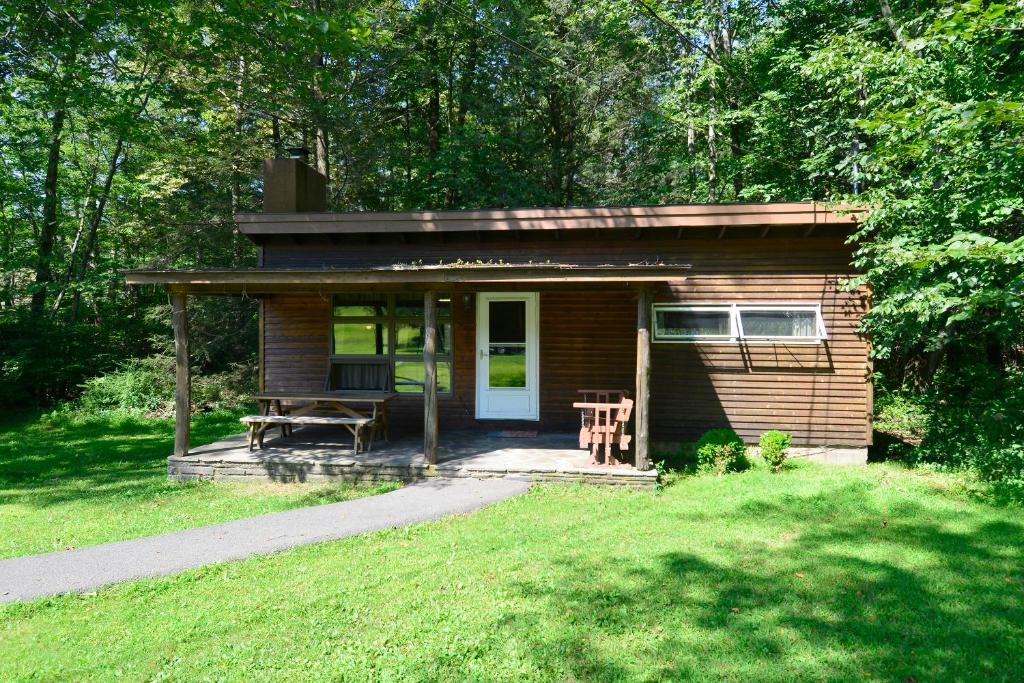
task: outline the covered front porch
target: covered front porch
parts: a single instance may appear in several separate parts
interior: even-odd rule
[[[283,438],[278,430],[267,436],[264,449],[250,451],[245,438],[241,435],[191,449],[187,454],[170,456],[168,463],[169,477],[180,480],[203,479],[238,481],[269,479],[284,482],[325,481],[412,481],[435,477],[515,477],[541,482],[581,482],[648,487],[656,485],[657,473],[653,470],[641,470],[629,465],[611,467],[590,465],[588,451],[578,448],[576,433],[539,433],[535,436],[518,435],[514,432],[455,430],[440,434],[434,462],[427,462],[421,437],[407,436],[380,443],[368,452],[353,453],[351,437],[341,429],[319,426],[296,428],[291,436]]]
[[[653,286],[679,276],[687,266],[639,264],[589,267],[544,264],[521,266],[494,265],[408,266],[354,270],[146,271],[129,274],[129,283],[165,285],[171,297],[177,356],[176,437],[168,473],[177,478],[268,477],[274,479],[415,479],[428,476],[523,476],[538,480],[585,480],[646,485],[656,481],[649,455],[650,389],[650,315]],[[190,343],[187,297],[240,295],[260,297],[260,394],[290,391],[342,391],[346,381],[387,381],[376,389],[401,393],[397,367],[420,367],[416,394],[396,393],[391,410],[392,440],[357,453],[346,430],[305,426],[286,438],[273,429],[262,449],[250,453],[243,436],[192,449],[190,442]],[[535,335],[523,337],[530,399],[506,415],[484,414],[479,386],[488,386],[488,375],[477,371],[512,355],[517,340],[481,340],[480,330],[495,332],[501,325],[480,324],[477,314],[512,298]],[[590,453],[578,445],[580,411],[572,407],[585,389],[618,389],[634,402],[624,465],[593,466]],[[374,362],[392,373],[369,372],[350,356],[339,355],[339,340],[354,326],[376,331]],[[380,292],[383,312],[350,320],[338,292]],[[387,317],[400,307],[416,308],[415,342],[421,356],[397,355],[395,333],[404,332],[405,318]],[[504,435],[515,430],[536,433],[533,438]],[[347,363],[336,373],[338,358]]]

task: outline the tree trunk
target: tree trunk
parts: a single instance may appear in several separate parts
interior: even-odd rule
[[[77,272],[77,264],[79,257],[79,252],[88,222],[88,218],[93,214],[95,204],[94,189],[99,170],[93,165],[91,171],[90,178],[86,186],[83,205],[78,216],[78,226],[69,252],[68,265],[62,285],[50,309],[49,318],[53,319],[61,307],[64,297],[71,282]]]
[[[687,170],[688,182],[688,194],[687,201],[692,202],[696,187],[697,182],[696,163],[695,134],[695,126],[691,115],[687,124],[687,144],[688,166]]]
[[[33,318],[41,318],[44,311],[48,287],[52,279],[52,270],[51,266],[54,242],[57,230],[57,210],[58,200],[57,187],[62,135],[66,117],[66,110],[62,108],[55,111],[51,119],[51,131],[46,174],[44,185],[44,196],[42,228],[37,241],[37,259],[35,271],[35,282],[36,288],[32,295],[30,312]]]
[[[328,132],[325,125],[324,104],[325,99],[321,89],[319,72],[325,67],[326,61],[323,53],[317,53],[314,58],[313,95],[316,109],[314,119],[315,128],[314,153],[316,164],[316,170],[326,178],[329,187],[330,172],[329,155],[329,143]],[[318,13],[322,10],[320,0],[313,0],[313,10]],[[330,196],[328,188],[328,198]]]
[[[275,158],[282,158],[284,150],[282,141],[279,117],[276,115],[272,115],[272,146]]]
[[[244,113],[242,101],[244,96],[243,88],[247,72],[245,58],[239,58],[239,79],[236,91],[236,99],[234,105],[234,144],[232,149],[231,166],[230,208],[232,219],[239,213],[240,209],[242,166],[242,152],[244,148],[243,135]],[[237,268],[241,264],[244,252],[243,239],[236,222],[233,235],[234,245],[234,264]]]
[[[742,126],[737,117],[739,106],[735,83],[729,90],[727,105],[730,112],[730,155],[735,166],[732,177],[735,200],[739,199],[744,185],[742,167],[740,160],[742,155]],[[723,26],[721,32],[721,49],[725,59],[731,59],[733,46],[733,34],[729,27],[726,14],[727,8],[723,6],[722,11]]]
[[[440,134],[440,80],[437,74],[437,54],[436,41],[431,38],[428,43],[429,67],[431,71],[429,75],[429,93],[427,107],[427,144],[430,160],[435,160],[439,153],[440,146],[439,142]]]
[[[716,200],[717,190],[717,173],[718,157],[715,122],[716,110],[716,77],[714,64],[710,64],[708,107],[707,141],[708,159],[708,168],[707,172],[708,182],[708,191],[707,202],[712,203]],[[709,42],[713,53],[714,39]]]
[[[89,265],[95,256],[98,242],[98,233],[103,217],[123,148],[124,140],[120,137],[116,143],[108,168],[104,184],[90,219],[89,232],[85,250],[82,257],[78,262],[75,276],[76,282],[81,282],[84,278]],[[80,308],[81,296],[80,290],[76,288],[73,295],[71,322],[76,322]]]
[[[879,0],[881,13],[889,29],[897,42],[901,47],[906,48],[906,43],[899,28],[894,19],[888,0]]]

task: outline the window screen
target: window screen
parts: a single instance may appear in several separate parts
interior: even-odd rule
[[[817,339],[823,336],[819,332],[819,323],[820,313],[815,309],[779,308],[775,309],[738,307],[739,325],[743,339],[770,338]]]

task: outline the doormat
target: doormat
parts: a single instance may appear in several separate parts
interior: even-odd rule
[[[537,437],[538,433],[536,430],[501,430],[503,431],[492,432],[488,434],[488,436],[498,438],[533,438]]]

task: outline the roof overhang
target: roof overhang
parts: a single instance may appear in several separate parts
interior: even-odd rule
[[[737,226],[828,225],[854,225],[866,211],[865,207],[823,204],[815,202],[788,202],[783,203],[709,204],[584,208],[547,208],[447,211],[322,213],[242,213],[235,216],[240,232],[249,235],[430,233],[481,231],[524,231],[733,227]]]
[[[386,268],[302,270],[282,269],[182,270],[131,270],[124,274],[129,285],[162,285],[173,291],[214,294],[265,294],[289,291],[326,291],[355,286],[405,286],[414,285],[418,287],[459,285],[572,283],[579,284],[639,284],[683,279],[691,266],[687,264],[641,264],[586,266],[550,264],[531,264],[527,265],[456,265],[400,266]]]

